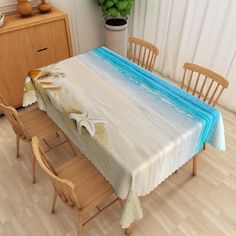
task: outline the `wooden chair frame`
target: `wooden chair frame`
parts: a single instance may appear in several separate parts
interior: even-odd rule
[[[0,96],[0,110],[5,116],[11,125],[16,135],[16,157],[19,158],[20,156],[19,149],[20,151],[20,140],[22,140],[26,142],[31,142],[31,138],[29,134],[25,128],[24,127],[22,123],[18,113],[15,108],[8,106],[6,102],[3,98],[4,97]],[[70,146],[72,150],[74,155],[76,155],[76,153],[72,145],[66,135],[61,131],[62,134],[65,140],[56,145],[52,146],[50,146],[46,139],[43,136],[42,140],[46,145],[48,149],[47,152],[52,150],[57,147],[67,142]],[[35,171],[36,167],[35,166],[35,159],[33,155],[32,164],[32,179],[34,184],[36,179]],[[59,127],[55,134],[59,137],[60,136],[59,131],[60,133]]]
[[[181,88],[185,90],[193,95],[197,95],[197,97],[210,105],[214,106],[216,105],[224,90],[224,89],[228,88],[229,84],[229,82],[223,77],[215,72],[201,66],[195,64],[189,63],[185,63],[184,66],[184,71],[183,78],[181,82]],[[196,72],[198,78],[194,79],[193,80],[193,76]],[[187,74],[187,71],[190,71],[190,75],[188,78]],[[202,75],[204,77],[201,84],[200,81],[202,79]],[[211,83],[207,83],[208,80]],[[214,89],[214,84],[216,85]],[[191,86],[193,83],[193,87]],[[204,93],[205,90],[205,95]]]
[[[4,99],[0,96],[0,110],[5,116],[12,126],[13,129],[16,134],[17,138],[17,139],[21,139],[26,141],[30,141],[31,139],[31,138],[27,132],[24,128],[22,123],[19,117],[18,113],[15,108],[8,106],[7,105]],[[19,151],[17,148],[17,157],[19,157]]]
[[[85,208],[83,208],[78,199],[75,190],[75,186],[70,180],[59,177],[57,172],[52,166],[48,160],[45,153],[40,146],[39,140],[38,137],[33,137],[32,140],[32,147],[34,155],[39,164],[49,177],[52,183],[54,190],[53,198],[52,203],[51,213],[55,213],[55,208],[57,197],[59,196],[64,203],[68,206],[73,209],[78,210],[79,214],[78,232],[78,236],[80,236],[81,235],[83,226],[87,224],[89,222],[95,217],[111,205],[119,199],[117,198],[113,200],[103,208],[96,206],[98,212],[91,217],[87,220],[83,222],[84,217],[85,213],[86,213],[92,209],[92,207],[88,206]]]
[[[159,49],[154,45],[144,40],[137,38],[133,37],[129,37],[128,41],[129,43],[128,55],[128,59],[139,65],[144,68],[152,72],[154,68],[155,62],[159,52]]]
[[[201,66],[195,64],[189,63],[185,63],[184,66],[184,71],[183,78],[181,82],[181,88],[192,94],[193,96],[197,96],[200,100],[201,99],[214,107],[217,103],[221,96],[224,90],[224,89],[228,88],[229,84],[229,82],[223,77],[215,72]],[[198,155],[195,155],[193,159],[193,176],[197,176],[198,159]],[[195,83],[193,77],[196,72],[197,76],[195,80]],[[190,72],[190,76],[188,78],[187,74],[187,70],[188,71]],[[202,84],[201,85],[199,81],[200,81],[202,76],[203,76]],[[204,151],[205,149],[205,144],[204,142],[203,149]],[[208,79],[209,81],[208,86],[207,83]],[[193,87],[191,86],[193,83]],[[215,87],[214,89],[214,85],[215,83]],[[205,93],[204,95],[204,91],[205,89]]]

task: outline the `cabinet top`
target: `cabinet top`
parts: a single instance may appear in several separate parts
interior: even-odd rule
[[[5,21],[3,26],[0,29],[0,35],[1,33],[5,33],[7,32],[21,29],[40,24],[45,23],[59,19],[63,19],[63,18],[67,17],[67,15],[59,10],[55,8],[52,8],[50,12],[42,14],[38,10],[34,10],[32,16],[23,18],[17,13],[10,14],[5,17]]]

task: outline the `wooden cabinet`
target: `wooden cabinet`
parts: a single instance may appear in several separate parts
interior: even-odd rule
[[[31,18],[22,18],[16,14],[7,15],[4,27],[0,28],[0,93],[5,99],[9,105],[16,107],[21,106],[23,97],[24,81],[29,71],[46,65],[54,63],[72,56],[72,51],[70,34],[68,24],[67,15],[54,8],[49,14],[39,14],[36,10]]]

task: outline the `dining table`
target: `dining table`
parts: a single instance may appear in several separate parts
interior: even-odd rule
[[[210,143],[216,150],[225,151],[225,141],[223,119],[220,111],[188,93],[162,79],[155,74],[144,69],[125,58],[104,47],[100,47],[48,66],[30,72],[25,81],[25,86],[23,106],[27,106],[37,101],[40,109],[45,111],[50,117],[109,182],[113,187],[118,197],[124,200],[124,206],[121,212],[120,223],[122,228],[127,228],[134,222],[144,217],[139,197],[147,195],[177,170],[190,160],[202,150],[204,143]]]

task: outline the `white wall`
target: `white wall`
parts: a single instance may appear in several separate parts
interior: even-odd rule
[[[55,6],[60,9],[67,13],[69,16],[73,37],[73,41],[75,52],[75,54],[81,53],[100,46],[104,45],[104,19],[100,8],[98,5],[96,0],[51,0],[50,2]],[[129,32],[131,35],[132,29],[132,15],[129,20],[131,22],[129,25]]]
[[[79,2],[78,15],[78,19],[77,23],[79,28],[79,36],[80,52],[86,51],[92,48],[94,48],[100,46],[104,44],[104,19],[102,15],[101,10],[97,4],[98,3],[94,0],[80,0]]]
[[[101,11],[97,4],[95,0],[51,0],[50,2],[56,7],[67,13],[69,15],[71,30],[72,28],[72,35],[75,54],[87,51],[93,48],[98,47],[104,44],[104,36],[103,29],[104,20],[102,16]]]

